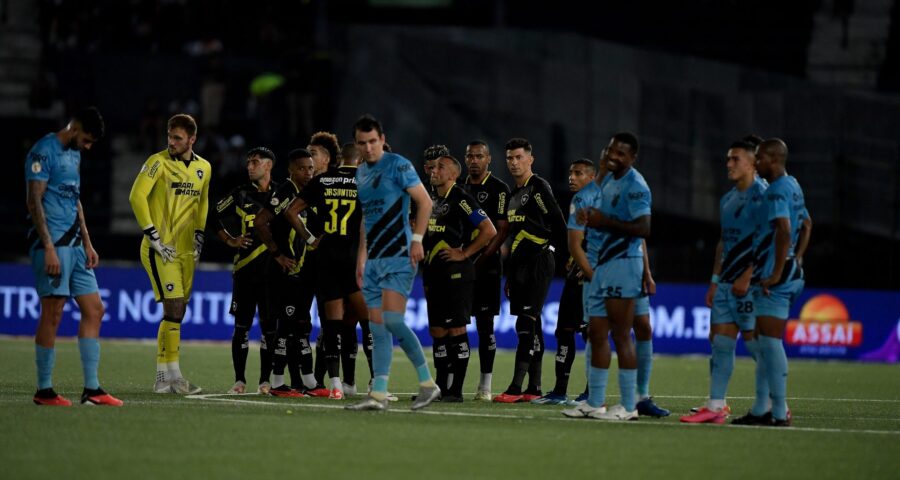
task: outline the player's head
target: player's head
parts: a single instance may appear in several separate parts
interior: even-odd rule
[[[268,179],[271,173],[271,170],[276,160],[274,152],[266,147],[256,147],[249,150],[246,155],[246,163],[249,180],[253,182],[258,182],[264,179]]]
[[[373,163],[379,161],[385,150],[385,137],[381,123],[371,115],[367,114],[359,118],[355,123],[353,127],[354,137],[354,141],[361,152],[363,158],[366,162]]]
[[[727,162],[726,164],[728,179],[733,182],[746,181],[751,181],[756,173],[756,166],[755,151],[758,144],[750,140],[745,137],[732,143],[727,152],[726,158]]]
[[[354,166],[358,165],[361,160],[361,155],[359,150],[353,142],[347,142],[341,146],[340,154],[341,160],[341,165],[345,165]]]
[[[434,160],[435,165],[430,175],[430,184],[437,187],[444,186],[448,186],[456,182],[461,173],[461,164],[453,155],[445,154]]]
[[[96,107],[87,107],[75,113],[72,117],[68,127],[73,135],[65,147],[68,149],[75,149],[83,151],[90,150],[93,144],[101,139],[105,133],[105,123],[99,111]]]
[[[476,178],[480,178],[487,172],[491,159],[489,147],[485,141],[481,140],[473,140],[467,145],[465,155],[465,160],[469,175]]]
[[[517,179],[524,179],[531,175],[534,158],[532,154],[532,146],[529,141],[523,138],[513,138],[508,141],[505,146],[507,166],[512,176]]]
[[[638,154],[639,145],[637,137],[633,134],[629,132],[619,132],[612,136],[607,147],[607,169],[615,175],[619,175],[624,173],[631,168]]]
[[[432,172],[436,166],[438,158],[450,155],[449,149],[445,145],[437,144],[427,147],[423,154],[423,169],[426,178],[430,178]]]
[[[169,119],[167,124],[168,142],[168,151],[171,157],[181,157],[192,150],[193,145],[196,141],[197,124],[193,117],[187,114],[176,114]]]
[[[288,155],[288,160],[287,167],[290,178],[295,184],[301,187],[304,186],[313,178],[315,169],[311,153],[307,149],[299,148],[291,151]]]
[[[598,183],[605,177],[608,172],[608,155],[609,151],[607,147],[604,147],[602,151],[598,161],[595,165],[596,172],[595,175],[595,179]]]
[[[568,181],[569,190],[573,192],[577,192],[595,178],[595,167],[593,162],[586,158],[581,158],[570,162]]]
[[[756,166],[760,176],[771,181],[775,175],[783,173],[786,163],[788,155],[788,148],[785,142],[778,138],[769,138],[758,145],[756,152]]]
[[[316,168],[316,174],[324,172],[331,166],[337,165],[340,149],[337,137],[333,133],[321,131],[313,134],[310,139],[309,144],[307,148],[311,154]]]

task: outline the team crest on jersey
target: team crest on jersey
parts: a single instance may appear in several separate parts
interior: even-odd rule
[[[199,179],[202,179],[204,175],[204,173],[202,169],[198,169],[197,171],[196,169],[196,173]]]
[[[381,177],[380,173],[379,176],[378,174],[373,182],[373,187],[374,189],[378,189],[380,185]]]
[[[477,200],[481,203],[485,202],[489,196],[488,192],[482,191],[477,193]]]
[[[32,173],[36,174],[41,172],[41,164],[36,161],[32,163],[31,168]]]
[[[614,208],[616,207],[619,200],[620,196],[619,194],[616,194],[613,199],[611,203],[612,207]]]
[[[529,199],[529,195],[526,193],[521,196],[521,205],[525,205],[528,201]]]
[[[446,203],[442,203],[436,210],[436,212],[440,215],[446,215],[449,211],[450,206]]]
[[[293,315],[295,311],[295,307],[293,306],[286,306],[285,311],[285,313],[289,316],[293,316]]]
[[[273,206],[275,206],[279,205],[280,202],[278,198],[276,197],[272,197],[271,201],[270,199],[270,204]]]
[[[168,292],[172,292],[174,289],[174,284],[170,282],[166,284],[165,287]]]

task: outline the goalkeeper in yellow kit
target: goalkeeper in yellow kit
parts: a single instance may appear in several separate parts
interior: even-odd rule
[[[191,116],[179,113],[168,120],[168,149],[149,157],[142,167],[133,185],[129,199],[139,225],[144,233],[140,252],[141,261],[151,281],[156,300],[163,302],[163,317],[159,327],[156,381],[154,387],[156,393],[196,394],[201,392],[201,388],[188,382],[180,373],[179,362],[180,328],[191,292],[194,269],[204,243],[204,232],[208,209],[208,190],[211,168],[209,163],[191,150],[196,140],[197,124]]]

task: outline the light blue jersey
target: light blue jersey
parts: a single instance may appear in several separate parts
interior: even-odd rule
[[[81,237],[80,224],[77,215],[77,205],[80,193],[80,166],[81,156],[78,149],[65,149],[55,133],[49,133],[39,140],[28,153],[25,164],[25,183],[34,180],[48,183],[43,197],[42,204],[50,236],[56,246],[66,246],[80,244]],[[33,226],[29,232],[29,249],[40,245],[40,240]]]
[[[772,275],[775,262],[775,238],[774,221],[779,218],[787,218],[790,223],[790,244],[787,254],[788,263],[778,283],[788,282],[802,277],[802,272],[796,262],[790,261],[794,258],[796,246],[803,221],[809,217],[805,204],[803,192],[797,180],[792,176],[785,174],[771,183],[765,192],[762,206],[758,209],[756,217],[756,227],[754,235],[754,256],[755,254],[753,281],[757,282]]]
[[[575,194],[570,205],[570,212],[567,224],[569,230],[585,231],[585,238],[587,246],[586,251],[587,259],[590,265],[596,265],[599,250],[602,240],[600,236],[600,232],[596,229],[588,229],[583,225],[579,225],[576,220],[578,211],[592,206],[597,209],[596,205],[601,192],[600,186],[595,181],[591,181]]]
[[[751,185],[744,191],[740,191],[735,187],[723,196],[720,202],[720,216],[723,246],[720,281],[727,284],[733,284],[747,268],[753,264],[753,240],[756,227],[756,214],[763,204],[763,197],[768,184],[763,179],[756,177]]]
[[[608,174],[600,186],[601,194],[595,198],[593,207],[609,217],[624,222],[630,222],[640,217],[651,214],[651,192],[646,182],[640,173],[632,167],[621,179],[615,179],[613,174]],[[600,243],[596,265],[601,265],[615,259],[624,258],[643,257],[642,239],[638,237],[627,236],[605,230],[591,229],[598,231]]]
[[[365,223],[368,258],[373,259],[407,257],[411,238],[408,214],[410,206],[410,196],[406,190],[421,183],[411,162],[406,158],[396,154],[385,152],[380,160],[372,165],[364,161],[359,167],[356,174],[359,200],[363,210],[363,219]]]

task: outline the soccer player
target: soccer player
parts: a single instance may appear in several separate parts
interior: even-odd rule
[[[317,243],[317,239],[301,226],[298,233],[288,220],[288,207],[300,192],[312,179],[315,167],[310,152],[305,149],[295,149],[288,154],[288,179],[272,192],[268,200],[254,219],[254,225],[270,256],[266,273],[268,310],[276,324],[276,330],[273,355],[273,373],[270,394],[279,397],[302,397],[306,396],[295,388],[286,385],[284,375],[285,366],[289,368],[293,385],[301,385],[300,364],[301,349],[309,347],[300,341],[310,330],[315,271],[307,265],[307,247]]]
[[[198,394],[202,388],[192,384],[182,376],[179,363],[181,325],[191,293],[195,265],[199,260],[205,237],[204,233],[208,210],[208,193],[211,165],[192,150],[197,138],[197,124],[192,116],[185,114],[176,114],[167,123],[168,148],[149,157],[142,167],[132,187],[129,199],[138,223],[144,233],[140,253],[141,261],[150,279],[156,301],[163,303],[163,317],[160,323],[157,341],[157,367],[154,393]]]
[[[359,154],[350,154],[339,167],[333,167],[324,173],[315,177],[289,206],[287,218],[294,228],[300,228],[299,214],[309,209],[317,211],[323,222],[320,240],[316,252],[319,271],[315,287],[318,300],[323,304],[321,350],[330,380],[329,398],[342,399],[345,394],[356,395],[355,362],[357,345],[356,338],[356,319],[368,322],[365,302],[356,281],[356,256],[359,246],[360,212],[356,182],[357,165],[354,157]],[[353,345],[352,357],[348,355],[344,358],[345,385],[341,383],[340,368],[342,352],[345,342]]]
[[[354,138],[366,161],[358,167],[356,176],[358,192],[363,218],[361,225],[359,254],[357,260],[357,280],[362,289],[369,312],[370,325],[374,342],[373,360],[375,377],[371,391],[364,400],[346,407],[351,410],[385,410],[387,406],[387,388],[393,350],[392,337],[397,337],[401,347],[415,368],[420,386],[419,394],[410,407],[414,410],[424,408],[440,396],[440,390],[433,380],[419,340],[404,322],[407,299],[412,287],[417,264],[424,256],[422,241],[432,207],[432,202],[409,160],[398,154],[384,152],[385,136],[380,122],[366,114],[354,123]],[[416,203],[415,232],[410,231],[408,213],[410,200]]]
[[[337,166],[340,159],[340,145],[338,141],[337,136],[329,132],[321,131],[313,134],[310,139],[307,149],[312,156],[314,164],[314,176],[325,173],[328,169]]]
[[[584,264],[590,273],[590,266],[586,261],[583,247],[584,239],[584,227],[576,223],[576,212],[588,205],[584,203],[585,196],[577,194],[588,185],[597,185],[593,182],[596,170],[592,160],[581,158],[570,163],[568,180],[569,190],[576,193],[571,202],[568,226],[568,240],[570,255],[565,283],[560,299],[556,331],[557,349],[555,359],[556,382],[552,391],[537,399],[532,400],[533,404],[550,405],[559,405],[568,403],[567,392],[568,382],[576,351],[575,333],[586,328],[582,298],[585,275],[581,265]],[[580,257],[579,261],[574,260],[576,256]]]
[[[449,155],[441,155],[435,162],[431,175],[433,207],[423,245],[425,253],[423,279],[429,314],[430,333],[434,340],[435,362],[438,383],[442,391],[441,402],[463,402],[462,391],[469,359],[469,343],[466,328],[470,321],[475,273],[475,268],[471,258],[484,248],[496,234],[496,230],[490,220],[471,195],[455,184],[461,172],[461,166],[457,159]],[[436,354],[439,349],[443,351],[443,355]]]
[[[476,278],[472,311],[475,318],[479,342],[480,377],[474,400],[492,401],[492,378],[493,366],[496,353],[496,338],[494,332],[494,317],[500,313],[501,297],[502,265],[500,248],[506,239],[509,231],[509,224],[506,211],[509,188],[504,182],[493,175],[490,170],[491,156],[488,145],[484,141],[474,140],[469,143],[466,149],[465,159],[468,172],[467,178],[463,186],[485,211],[498,233],[475,258]]]
[[[802,260],[811,235],[812,221],[806,208],[802,189],[796,179],[785,172],[789,149],[781,139],[773,138],[761,143],[757,148],[756,158],[759,175],[768,182],[761,207],[756,212],[756,227],[753,238],[754,263],[751,282],[753,286],[753,307],[758,335],[758,368],[764,368],[772,406],[770,412],[762,411],[760,399],[756,401],[748,414],[732,421],[737,424],[756,424],[778,426],[790,426],[792,421],[786,402],[787,359],[782,341],[791,305],[801,293],[805,284]],[[762,375],[757,374],[757,381],[761,381]]]
[[[737,334],[740,333],[751,356],[756,360],[758,356],[759,344],[754,335],[755,325],[752,295],[749,295],[753,260],[753,236],[755,228],[755,214],[761,204],[767,184],[757,176],[754,154],[757,144],[748,138],[733,142],[726,154],[727,177],[736,185],[720,199],[721,236],[717,245],[711,281],[705,298],[707,306],[711,307],[711,324],[710,391],[708,400],[705,405],[692,414],[681,417],[681,421],[687,423],[724,423],[730,412],[725,400],[728,386],[733,370]],[[768,388],[760,396],[763,402],[768,403]],[[763,405],[759,410],[766,411],[769,406]]]
[[[424,174],[422,179],[423,184],[427,185],[427,189],[430,193],[434,187],[430,182],[432,173],[436,167],[438,159],[443,156],[450,156],[450,151],[445,145],[437,144],[425,149],[423,156],[423,170]]]
[[[232,358],[236,382],[227,393],[242,394],[246,391],[245,370],[249,346],[249,332],[254,316],[258,309],[261,331],[259,393],[267,394],[271,386],[270,377],[272,366],[272,350],[274,346],[275,324],[270,319],[266,303],[265,272],[269,257],[266,247],[256,235],[253,221],[268,198],[272,189],[278,187],[271,179],[271,170],[275,161],[275,155],[270,149],[257,146],[246,153],[246,163],[249,182],[239,186],[219,201],[216,206],[220,227],[216,235],[227,245],[237,250],[233,262],[233,292],[230,313],[236,318],[232,342]]]
[[[591,364],[589,370],[589,398],[585,404],[563,414],[570,416],[577,410],[581,416],[611,420],[636,420],[637,362],[634,343],[631,338],[637,300],[645,292],[645,247],[643,241],[650,233],[651,193],[641,174],[633,166],[638,153],[638,140],[632,133],[615,133],[607,147],[606,161],[609,174],[603,180],[601,191],[589,213],[579,218],[589,227],[599,229],[602,239],[586,301],[590,322]],[[604,406],[606,385],[611,357],[608,339],[611,330],[618,357],[621,404],[606,410]]]
[[[36,405],[71,406],[71,401],[53,391],[52,374],[55,363],[55,339],[66,301],[74,296],[81,313],[78,335],[78,344],[84,378],[84,387],[81,398],[82,404],[121,406],[123,402],[100,389],[97,370],[100,356],[99,334],[104,310],[93,268],[99,264],[99,257],[92,245],[80,199],[80,175],[81,151],[87,151],[104,135],[105,125],[100,113],[94,106],[78,111],[63,130],[45,135],[31,148],[25,161],[26,201],[32,226],[28,234],[29,254],[41,307],[35,338],[35,355],[38,388],[32,400]]]
[[[510,403],[533,400],[541,397],[541,371],[544,342],[540,318],[555,268],[552,243],[561,246],[566,230],[565,221],[555,199],[551,188],[545,180],[532,172],[533,156],[531,143],[523,138],[513,138],[506,143],[507,166],[516,184],[516,188],[511,192],[507,213],[512,241],[509,259],[506,288],[510,303],[510,313],[517,316],[516,329],[518,339],[513,378],[505,392],[495,397],[493,402]],[[530,377],[527,389],[523,393],[522,386],[526,373]]]

